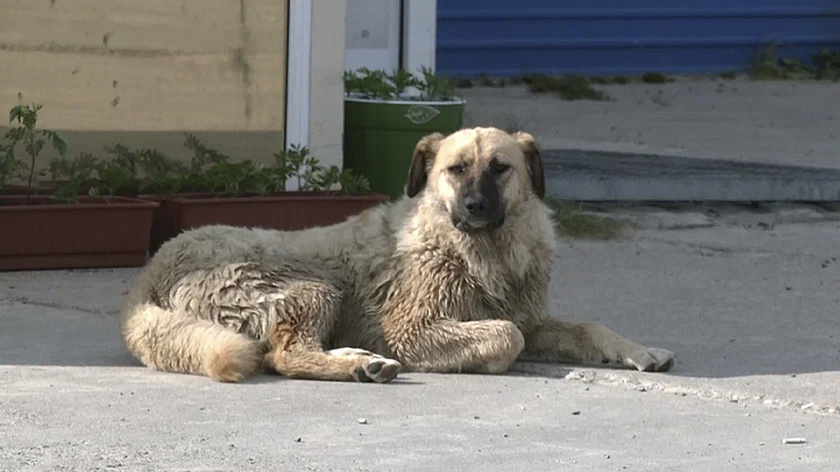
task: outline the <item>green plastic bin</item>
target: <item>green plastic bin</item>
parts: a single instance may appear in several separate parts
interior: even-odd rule
[[[388,101],[345,97],[344,135],[344,167],[369,178],[371,192],[388,195],[393,201],[403,195],[414,149],[419,140],[426,135],[436,132],[448,135],[462,128],[465,104],[464,100],[426,102],[422,101]]]

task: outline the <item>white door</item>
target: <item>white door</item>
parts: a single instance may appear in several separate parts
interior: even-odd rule
[[[401,0],[347,0],[345,70],[354,70],[362,67],[391,71],[399,67]]]

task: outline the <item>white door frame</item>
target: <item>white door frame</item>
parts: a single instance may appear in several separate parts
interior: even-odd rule
[[[294,145],[302,147],[309,147],[311,75],[312,9],[314,0],[289,0],[287,16],[287,51],[286,110],[284,147],[287,152]],[[298,190],[298,184],[297,179],[289,179],[286,183],[286,189],[293,191]]]
[[[403,13],[402,50],[402,61],[401,65],[404,69],[419,73],[420,68],[425,66],[435,70],[436,30],[436,8],[437,0],[402,0]]]
[[[308,146],[309,140],[310,96],[311,90],[311,54],[312,14],[313,0],[289,0],[288,7],[287,73],[286,92],[285,149],[289,149],[291,145]]]

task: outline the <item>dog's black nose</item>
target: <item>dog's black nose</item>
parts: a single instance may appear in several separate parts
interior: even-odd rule
[[[487,209],[487,201],[484,197],[478,196],[466,196],[463,203],[466,210],[473,216],[483,216]]]

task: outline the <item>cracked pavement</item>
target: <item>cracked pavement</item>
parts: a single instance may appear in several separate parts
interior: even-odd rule
[[[0,471],[83,470],[151,471],[176,470],[528,470],[634,471],[673,470],[834,470],[840,457],[836,442],[840,428],[840,263],[837,245],[838,221],[766,225],[715,225],[681,230],[641,229],[626,240],[607,242],[562,241],[550,290],[552,313],[571,320],[600,322],[637,341],[675,351],[678,360],[672,372],[658,374],[585,366],[518,363],[504,376],[404,374],[388,385],[296,381],[264,375],[239,385],[219,384],[202,377],[160,373],[140,367],[126,352],[118,337],[116,315],[123,294],[140,270],[123,269],[0,273]],[[804,438],[805,444],[782,444],[784,438]]]

